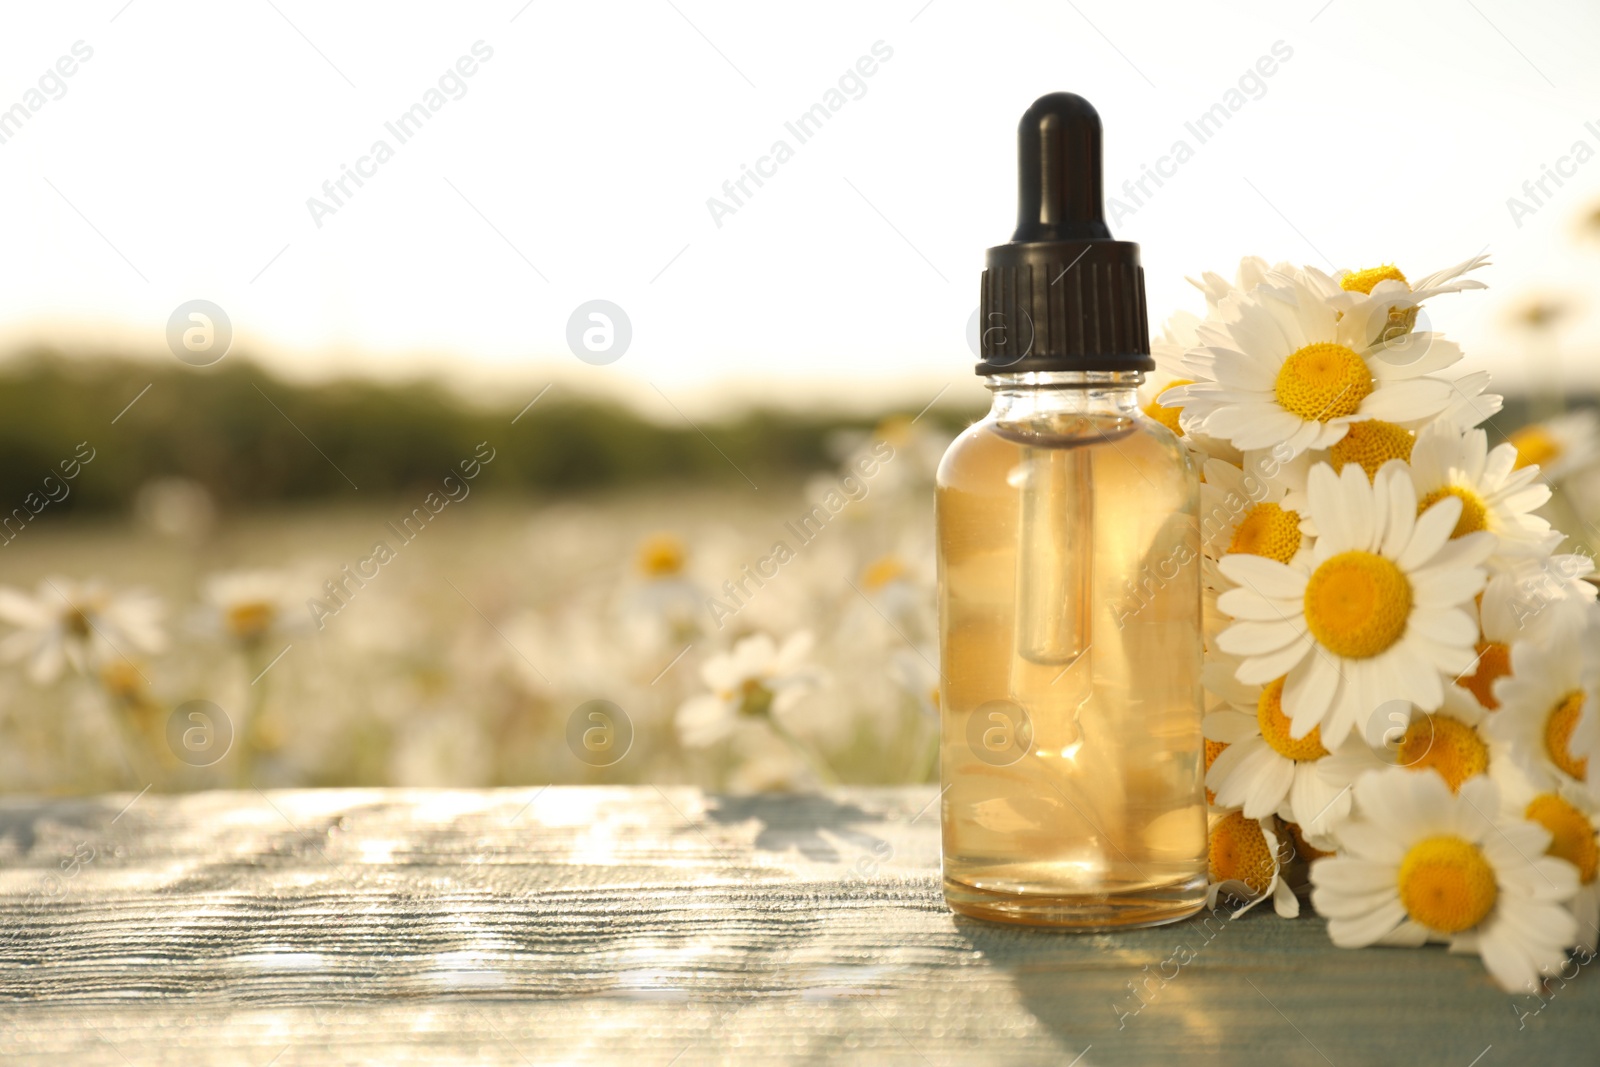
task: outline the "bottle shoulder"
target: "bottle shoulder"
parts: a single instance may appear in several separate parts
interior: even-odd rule
[[[1184,443],[1166,427],[1138,411],[1102,415],[1074,415],[1069,419],[1001,420],[991,415],[972,424],[955,438],[945,452],[938,469],[937,484],[944,487],[996,480],[1004,483],[1010,472],[1027,453],[1042,450],[1087,448],[1095,453],[1097,463],[1132,466],[1153,483],[1198,487],[1199,473]]]

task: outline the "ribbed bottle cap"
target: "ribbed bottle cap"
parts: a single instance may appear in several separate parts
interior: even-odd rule
[[[1101,122],[1095,108],[1074,93],[1053,93],[1036,100],[1019,123],[1019,189],[1018,226],[1010,242],[987,249],[980,299],[980,375],[1054,371],[1147,371],[1155,368],[1150,353],[1143,276],[1137,243],[1113,240],[1103,215]]]

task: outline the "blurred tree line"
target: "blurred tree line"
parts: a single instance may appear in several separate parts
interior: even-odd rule
[[[675,483],[744,488],[745,478],[789,481],[838,461],[832,445],[840,431],[869,431],[878,421],[755,409],[719,422],[656,424],[618,405],[554,388],[514,423],[512,419],[538,391],[507,398],[503,407],[473,406],[437,382],[383,383],[355,379],[308,386],[282,381],[257,364],[233,356],[210,368],[29,352],[0,365],[0,514],[20,505],[87,442],[95,454],[49,515],[125,510],[143,485],[155,478],[184,477],[204,487],[223,510],[293,502],[352,500],[352,481],[364,495],[403,495],[432,489],[484,440],[498,451],[490,475],[474,488],[570,493]],[[976,413],[934,410],[926,418],[947,426],[962,427]]]

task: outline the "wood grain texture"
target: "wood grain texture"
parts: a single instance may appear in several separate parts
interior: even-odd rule
[[[1264,907],[1243,917],[1107,936],[1050,934],[957,919],[939,895],[937,793],[931,788],[835,791],[827,796],[720,798],[681,788],[577,788],[493,791],[289,791],[0,802],[0,1054],[19,1064],[209,1064],[466,1063],[793,1064],[845,1059],[884,1064],[1234,1064],[1581,1065],[1600,1064],[1600,980],[1585,972],[1541,998],[1508,996],[1495,988],[1477,960],[1434,950],[1335,950],[1317,918],[1283,922]]]

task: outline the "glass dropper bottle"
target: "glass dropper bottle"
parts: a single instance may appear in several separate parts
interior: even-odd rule
[[[1100,117],[1082,97],[1058,92],[1034,102],[1019,126],[1019,220],[1012,241],[989,249],[981,287],[981,374],[993,393],[992,411],[953,442],[938,470],[937,503],[942,686],[941,775],[945,896],[953,910],[986,919],[1083,929],[1144,926],[1177,920],[1201,908],[1206,884],[1206,833],[1201,732],[1198,476],[1178,439],[1139,410],[1136,391],[1151,368],[1138,245],[1112,239],[1102,213]]]

